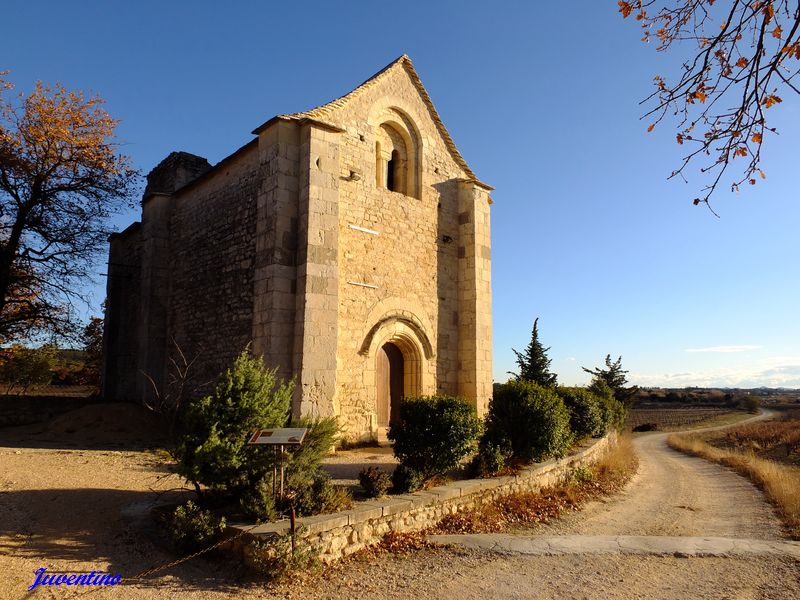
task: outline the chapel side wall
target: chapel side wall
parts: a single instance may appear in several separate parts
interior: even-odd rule
[[[139,397],[137,391],[139,339],[138,335],[140,315],[141,277],[141,251],[140,224],[136,223],[125,231],[111,236],[108,264],[106,302],[103,337],[102,395],[108,401],[137,401]]]
[[[180,190],[174,196],[174,212],[171,220],[169,314],[168,318],[169,350],[174,353],[173,339],[189,361],[194,360],[190,373],[190,387],[200,386],[196,393],[205,393],[212,387],[217,377],[252,340],[252,328],[257,200],[259,184],[257,146],[253,144],[227,159],[199,181]]]
[[[368,333],[383,314],[397,314],[416,318],[432,346],[432,357],[422,357],[422,372],[417,391],[425,394],[458,392],[458,234],[458,180],[465,175],[442,142],[440,135],[417,91],[405,76],[398,76],[349,104],[335,124],[346,130],[339,135],[340,160],[339,195],[339,327],[336,399],[341,423],[351,438],[375,438],[377,423],[374,347],[368,354],[359,351]],[[393,106],[401,108],[417,130],[418,198],[376,187],[376,126]],[[363,232],[351,226],[374,230],[378,235]],[[361,176],[353,181],[352,171]]]

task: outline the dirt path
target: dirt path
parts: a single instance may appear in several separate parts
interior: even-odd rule
[[[781,523],[761,493],[747,480],[724,468],[699,458],[687,456],[669,448],[665,442],[669,434],[661,433],[638,437],[634,443],[640,458],[640,468],[624,493],[605,503],[594,503],[579,514],[554,523],[546,529],[549,535],[572,534],[595,535],[685,536],[704,536],[777,540],[783,537]]]
[[[175,477],[165,477],[163,462],[152,452],[65,447],[53,442],[45,449],[39,435],[14,439],[0,436],[0,598],[72,598],[70,588],[41,588],[27,595],[36,568],[67,572],[103,570],[122,574],[123,585],[90,594],[88,598],[216,599],[241,598],[490,598],[800,598],[800,562],[782,554],[723,557],[685,554],[662,556],[617,553],[549,555],[502,554],[483,550],[444,548],[418,552],[407,556],[358,557],[327,571],[321,578],[289,585],[267,586],[230,561],[197,559],[140,582],[129,581],[133,574],[174,557],[147,519],[148,509],[159,493],[181,484]],[[638,438],[643,467],[632,486],[615,500],[598,504],[555,525],[524,535],[665,536],[716,536],[781,541],[780,527],[759,493],[743,479],[699,459],[682,456],[665,447],[663,434]]]

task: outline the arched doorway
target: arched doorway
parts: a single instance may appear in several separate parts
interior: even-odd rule
[[[399,347],[392,343],[385,343],[377,352],[376,376],[377,390],[377,407],[378,427],[388,427],[398,416],[399,404],[405,393],[404,383],[405,373],[404,356]]]

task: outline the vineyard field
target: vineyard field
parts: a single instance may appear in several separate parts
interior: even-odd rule
[[[747,413],[726,408],[702,406],[692,407],[682,407],[649,407],[635,408],[629,411],[629,415],[626,424],[627,428],[632,429],[645,424],[655,424],[659,430],[674,430],[705,425],[714,425]]]

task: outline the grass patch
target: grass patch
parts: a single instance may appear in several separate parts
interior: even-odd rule
[[[712,443],[723,440],[733,433],[741,443],[748,431],[762,433],[775,425],[773,421],[738,427],[730,431],[707,434],[693,434],[671,435],[667,441],[669,446],[679,451],[721,464],[748,478],[762,490],[770,502],[775,506],[794,539],[800,539],[800,468],[758,456],[755,452],[752,445],[748,448],[738,449],[734,447],[718,447]]]
[[[523,493],[506,496],[472,509],[446,516],[430,533],[487,533],[503,531],[515,527],[543,523],[559,518],[563,513],[577,511],[589,501],[618,492],[638,469],[638,460],[630,438],[622,436],[605,454],[599,462],[589,467],[579,467],[573,471],[567,481],[556,487],[544,489],[537,493]]]

